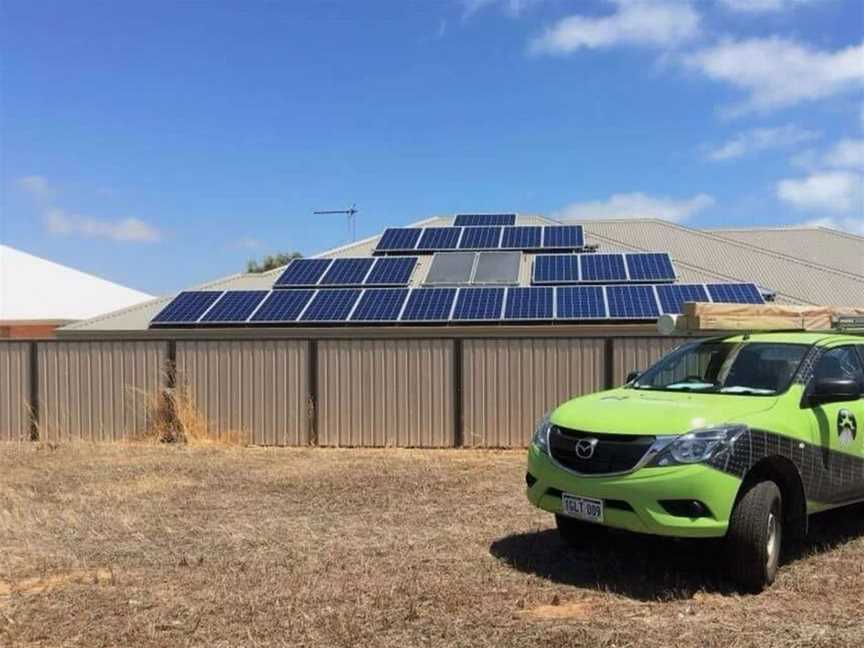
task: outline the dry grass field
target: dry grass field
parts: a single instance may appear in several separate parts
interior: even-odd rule
[[[716,545],[620,535],[588,552],[564,548],[558,540],[549,516],[533,510],[523,498],[523,452],[279,449],[162,446],[0,446],[0,646],[290,646],[294,647],[525,646],[565,648],[572,646],[862,646],[864,636],[864,511],[861,507],[816,518],[814,539],[791,553],[773,590],[758,596],[737,596],[723,580]]]

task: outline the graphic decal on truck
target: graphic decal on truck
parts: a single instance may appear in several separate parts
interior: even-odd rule
[[[850,445],[855,441],[857,434],[857,422],[855,416],[850,410],[844,408],[839,410],[837,418],[837,426],[840,443],[844,445]]]
[[[764,430],[751,429],[736,440],[731,451],[722,453],[709,460],[708,465],[742,479],[755,464],[767,457],[780,456],[790,460],[797,468],[802,481],[807,499],[814,502],[833,504],[864,497],[864,458],[843,452],[839,452]],[[851,412],[852,426],[857,427]]]

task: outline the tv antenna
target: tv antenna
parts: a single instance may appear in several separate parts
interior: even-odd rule
[[[360,211],[356,209],[356,204],[352,204],[350,208],[345,210],[323,210],[313,211],[313,214],[319,215],[338,214],[342,214],[346,215],[350,239],[350,243],[356,241],[356,220],[355,215]]]

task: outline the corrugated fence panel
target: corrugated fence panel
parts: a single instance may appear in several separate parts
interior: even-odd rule
[[[301,340],[251,340],[245,341],[178,341],[176,346],[177,384],[187,386],[197,408],[206,419],[212,432],[219,436],[239,434],[243,440],[260,445],[298,446],[307,444],[309,427],[308,408],[308,342]]]
[[[454,445],[453,358],[454,341],[450,340],[420,339],[416,340],[328,340],[319,342],[318,388],[319,393],[318,436],[319,444],[327,446],[406,447],[449,447]]]
[[[84,342],[40,342],[38,346],[39,392],[39,436],[40,440],[57,441],[79,439],[94,441],[112,441],[139,435],[146,431],[162,383],[167,347],[166,342],[122,341],[90,341]]]
[[[521,447],[527,445],[533,433],[536,422],[547,411],[568,398],[603,389],[604,343],[601,339],[565,339],[517,339],[465,340],[463,344],[463,423],[464,445],[471,447]]]
[[[30,370],[29,343],[0,342],[0,441],[16,441],[29,439],[30,429],[29,402]]]
[[[676,337],[642,337],[638,338],[614,338],[613,367],[613,378],[616,385],[621,385],[625,382],[627,374],[633,371],[643,371],[653,364],[669,351],[686,341],[692,341],[692,338]]]

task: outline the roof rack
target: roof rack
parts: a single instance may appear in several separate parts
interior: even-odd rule
[[[864,333],[864,315],[853,315],[837,314],[832,319],[832,327],[836,330],[851,333]]]
[[[657,320],[658,331],[664,335],[685,335],[703,332],[769,332],[790,331],[864,333],[864,307],[794,306],[770,303],[762,305],[744,304],[694,303],[684,303],[682,315],[663,315]]]

